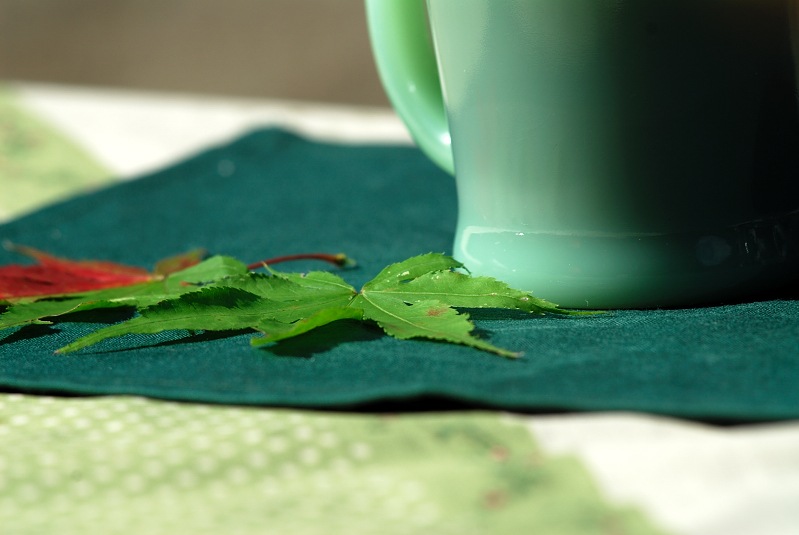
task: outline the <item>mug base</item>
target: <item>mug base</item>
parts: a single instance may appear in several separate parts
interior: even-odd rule
[[[595,309],[680,307],[728,303],[761,297],[775,288],[795,281],[799,272],[799,211],[720,229],[666,234],[621,234],[578,232],[536,232],[470,225],[459,226],[453,254],[474,275],[490,276],[566,308]]]

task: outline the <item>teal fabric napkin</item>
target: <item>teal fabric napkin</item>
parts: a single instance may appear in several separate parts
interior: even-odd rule
[[[386,400],[409,402],[427,395],[483,406],[520,410],[634,410],[710,419],[755,420],[799,417],[799,304],[786,293],[777,299],[684,310],[621,311],[589,318],[532,317],[510,311],[470,311],[482,336],[503,347],[524,352],[523,358],[512,361],[464,347],[426,341],[398,341],[369,326],[345,321],[269,348],[257,349],[248,345],[251,335],[168,333],[112,339],[74,354],[54,356],[53,351],[115,317],[86,313],[51,326],[29,326],[0,332],[0,386],[1,390],[87,394],[136,394],[176,400],[311,407],[341,407]],[[365,283],[387,264],[430,251],[449,252],[455,226],[456,204],[454,182],[414,148],[349,146],[315,143],[279,130],[258,131],[149,176],[59,204],[0,227],[0,238],[68,257],[102,259],[149,267],[163,257],[198,247],[251,262],[279,255],[306,252],[344,252],[358,260],[358,268],[340,273],[355,287]],[[299,263],[280,267],[294,272],[326,268],[315,263]],[[20,262],[20,257],[0,250],[0,263]]]

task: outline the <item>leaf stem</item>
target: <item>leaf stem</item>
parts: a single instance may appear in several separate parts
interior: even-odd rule
[[[299,254],[279,256],[251,264],[247,266],[247,270],[254,270],[265,266],[283,262],[299,260],[317,260],[324,261],[341,268],[346,267],[350,267],[355,265],[355,261],[348,257],[342,253],[337,254],[317,253],[307,253],[305,254]]]

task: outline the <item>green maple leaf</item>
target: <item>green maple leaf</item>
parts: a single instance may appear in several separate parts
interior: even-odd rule
[[[68,353],[94,344],[104,339],[129,334],[151,334],[174,329],[222,331],[254,329],[269,333],[287,330],[294,322],[307,319],[322,311],[347,306],[357,293],[354,288],[335,275],[324,272],[312,272],[305,276],[273,272],[269,275],[253,273],[219,280],[208,286],[140,309],[140,315],[125,322],[95,331],[60,349],[58,353]]]
[[[125,322],[96,331],[60,349],[60,353],[72,352],[108,338],[130,334],[149,334],[176,329],[222,331],[252,329],[262,332],[265,336],[252,339],[251,343],[256,346],[278,342],[343,319],[373,321],[388,334],[399,339],[424,338],[456,343],[508,357],[517,357],[517,353],[496,346],[473,335],[474,326],[468,315],[453,308],[511,308],[533,313],[587,314],[562,310],[552,304],[489,277],[473,277],[453,270],[464,266],[448,256],[432,253],[409,259],[385,268],[359,292],[336,275],[326,272],[311,272],[306,275],[276,272],[269,269],[269,274],[230,272],[203,288],[164,297],[146,296],[94,301],[80,306],[117,306],[134,302],[139,308],[139,315]],[[202,271],[202,264],[189,269]]]

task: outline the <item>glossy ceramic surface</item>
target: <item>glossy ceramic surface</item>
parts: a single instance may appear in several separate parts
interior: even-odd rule
[[[796,82],[796,6],[786,0],[428,0],[431,47],[422,4],[407,0],[367,0],[377,61],[390,97],[422,148],[446,169],[454,164],[459,200],[459,218],[454,253],[473,273],[493,276],[564,306],[590,308],[678,306],[734,299],[794,276],[799,260],[799,117]]]

